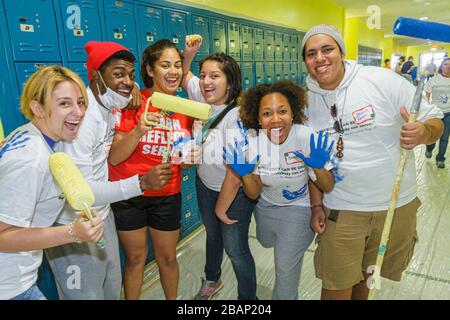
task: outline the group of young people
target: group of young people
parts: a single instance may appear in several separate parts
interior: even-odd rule
[[[265,247],[273,247],[276,278],[272,299],[297,299],[303,255],[318,233],[314,263],[317,277],[322,280],[322,299],[367,299],[368,269],[374,262],[401,148],[411,149],[420,144],[433,144],[442,134],[442,112],[424,99],[417,122],[408,124],[408,111],[414,95],[414,85],[389,70],[373,67],[363,67],[345,59],[345,46],[340,34],[332,26],[320,25],[310,29],[304,37],[301,50],[309,73],[307,80],[308,92],[290,81],[259,85],[242,94],[242,80],[238,62],[224,53],[215,53],[200,61],[200,77],[195,76],[189,69],[202,40],[188,41],[182,54],[171,41],[161,40],[146,48],[142,58],[141,72],[145,88],[141,90],[135,85],[133,53],[114,42],[90,42],[86,45],[89,85],[86,89],[78,76],[64,67],[51,66],[37,72],[27,81],[21,99],[21,110],[30,122],[11,133],[0,145],[0,299],[45,299],[36,284],[37,272],[45,250],[62,299],[119,299],[122,285],[118,246],[120,241],[126,256],[123,284],[126,299],[138,299],[148,250],[147,235],[149,231],[166,299],[176,299],[179,277],[176,249],[181,219],[181,170],[196,164],[199,208],[206,232],[206,254],[205,275],[195,299],[209,299],[222,288],[221,269],[224,252],[229,256],[237,279],[237,299],[258,299],[256,269],[248,240],[251,217],[255,213],[258,241]],[[416,212],[421,202],[417,199],[413,153],[409,154],[391,235],[381,275],[398,281],[411,258],[416,238]],[[47,159],[56,151],[68,152],[95,193],[94,221],[88,222],[70,207],[50,174]],[[155,91],[173,96],[180,85],[187,91],[190,99],[211,104],[212,116],[206,123],[175,113],[162,112],[147,102]],[[187,148],[177,149],[182,159],[174,162],[165,157],[179,140]],[[106,242],[104,250],[95,244],[103,236]]]

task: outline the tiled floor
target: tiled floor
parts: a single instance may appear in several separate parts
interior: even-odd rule
[[[419,192],[419,197],[423,203],[418,214],[418,232],[420,240],[416,246],[415,253],[408,269],[404,274],[403,280],[399,283],[383,279],[381,290],[377,292],[377,299],[450,299],[450,164],[447,160],[447,169],[437,169],[433,159],[427,159],[423,156],[424,152],[424,146],[415,149]],[[178,299],[192,299],[200,285],[205,259],[205,232],[203,227],[181,244],[178,250],[178,257],[180,265],[180,278]],[[258,242],[255,236],[255,224],[252,220],[250,235],[250,242],[257,268],[257,277],[258,283],[257,294],[260,299],[270,299],[274,280],[273,250],[269,249],[264,249]],[[300,299],[319,299],[321,282],[315,278],[313,266],[313,253],[316,246],[312,245],[305,255],[299,289]],[[158,279],[157,269],[152,263],[146,270],[146,282],[140,299],[164,299],[164,295]],[[225,286],[215,297],[215,299],[236,299],[236,280],[229,259],[225,258],[223,265],[222,280]]]

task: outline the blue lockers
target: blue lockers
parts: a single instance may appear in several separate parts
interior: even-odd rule
[[[264,30],[264,42],[265,46],[264,57],[265,61],[274,61],[275,59],[275,32],[270,30]]]
[[[265,77],[264,63],[262,62],[256,62],[255,65],[255,85],[259,85],[265,83],[266,80]]]
[[[141,56],[146,47],[152,44],[161,39],[165,38],[164,31],[164,20],[163,9],[150,6],[138,6],[137,9],[138,13],[137,15],[138,17],[137,22],[139,25],[139,41],[140,47],[139,56]]]
[[[166,23],[166,37],[173,42],[176,43],[179,49],[184,50],[185,38],[188,32],[187,21],[187,15],[186,13],[173,10],[169,10],[165,9]]]
[[[283,34],[280,32],[275,32],[275,60],[278,61],[282,61],[283,59]]]
[[[210,20],[211,40],[211,51],[212,53],[217,52],[222,52],[226,53],[227,51],[226,26],[226,21],[219,19],[214,18]]]
[[[86,59],[86,55],[84,47],[87,42],[91,40],[98,41],[102,39],[102,30],[99,17],[100,14],[98,1],[92,0],[62,0],[60,3],[60,11],[63,27],[65,43],[67,50],[68,61],[85,63]]]
[[[55,14],[48,14],[54,12],[52,0],[42,0],[36,1],[31,5],[29,0],[4,0],[5,9],[7,14],[7,22],[10,38],[10,44],[12,48],[15,61],[60,61],[61,57],[59,47]]]
[[[135,22],[138,20],[135,17],[133,4],[120,1],[110,0],[104,0],[105,4],[104,11],[105,9],[106,37],[106,41],[113,41],[121,44],[129,49],[137,58],[139,55],[137,44],[138,42],[136,35],[137,35]]]
[[[255,85],[255,80],[254,63],[252,62],[242,62],[241,65],[242,80],[243,90],[246,91]]]
[[[264,33],[263,29],[258,28],[254,28],[254,60],[257,61],[263,61],[264,59],[265,46],[264,41]]]
[[[244,25],[241,25],[242,50],[242,61],[253,61],[253,53],[254,47],[253,32],[254,32],[252,27]]]
[[[241,61],[241,48],[240,41],[241,37],[240,30],[240,25],[237,23],[232,22],[228,22],[228,54],[232,57],[237,61]]]
[[[210,41],[209,22],[209,18],[203,16],[197,15],[191,15],[192,27],[192,34],[199,34],[203,37],[202,44],[195,57],[196,61],[199,61],[204,58],[210,54]]]

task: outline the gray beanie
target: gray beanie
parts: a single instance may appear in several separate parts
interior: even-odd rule
[[[345,44],[342,37],[340,33],[331,26],[325,24],[321,24],[313,27],[306,33],[302,41],[302,48],[301,46],[302,52],[303,60],[305,60],[305,45],[308,39],[313,36],[319,34],[324,34],[329,36],[335,40],[344,55],[346,54]]]

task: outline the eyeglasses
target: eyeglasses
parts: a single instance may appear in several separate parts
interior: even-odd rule
[[[344,130],[343,129],[341,121],[337,118],[337,109],[336,104],[333,104],[330,108],[330,113],[331,115],[335,121],[333,126],[334,130],[338,133],[343,133]]]

